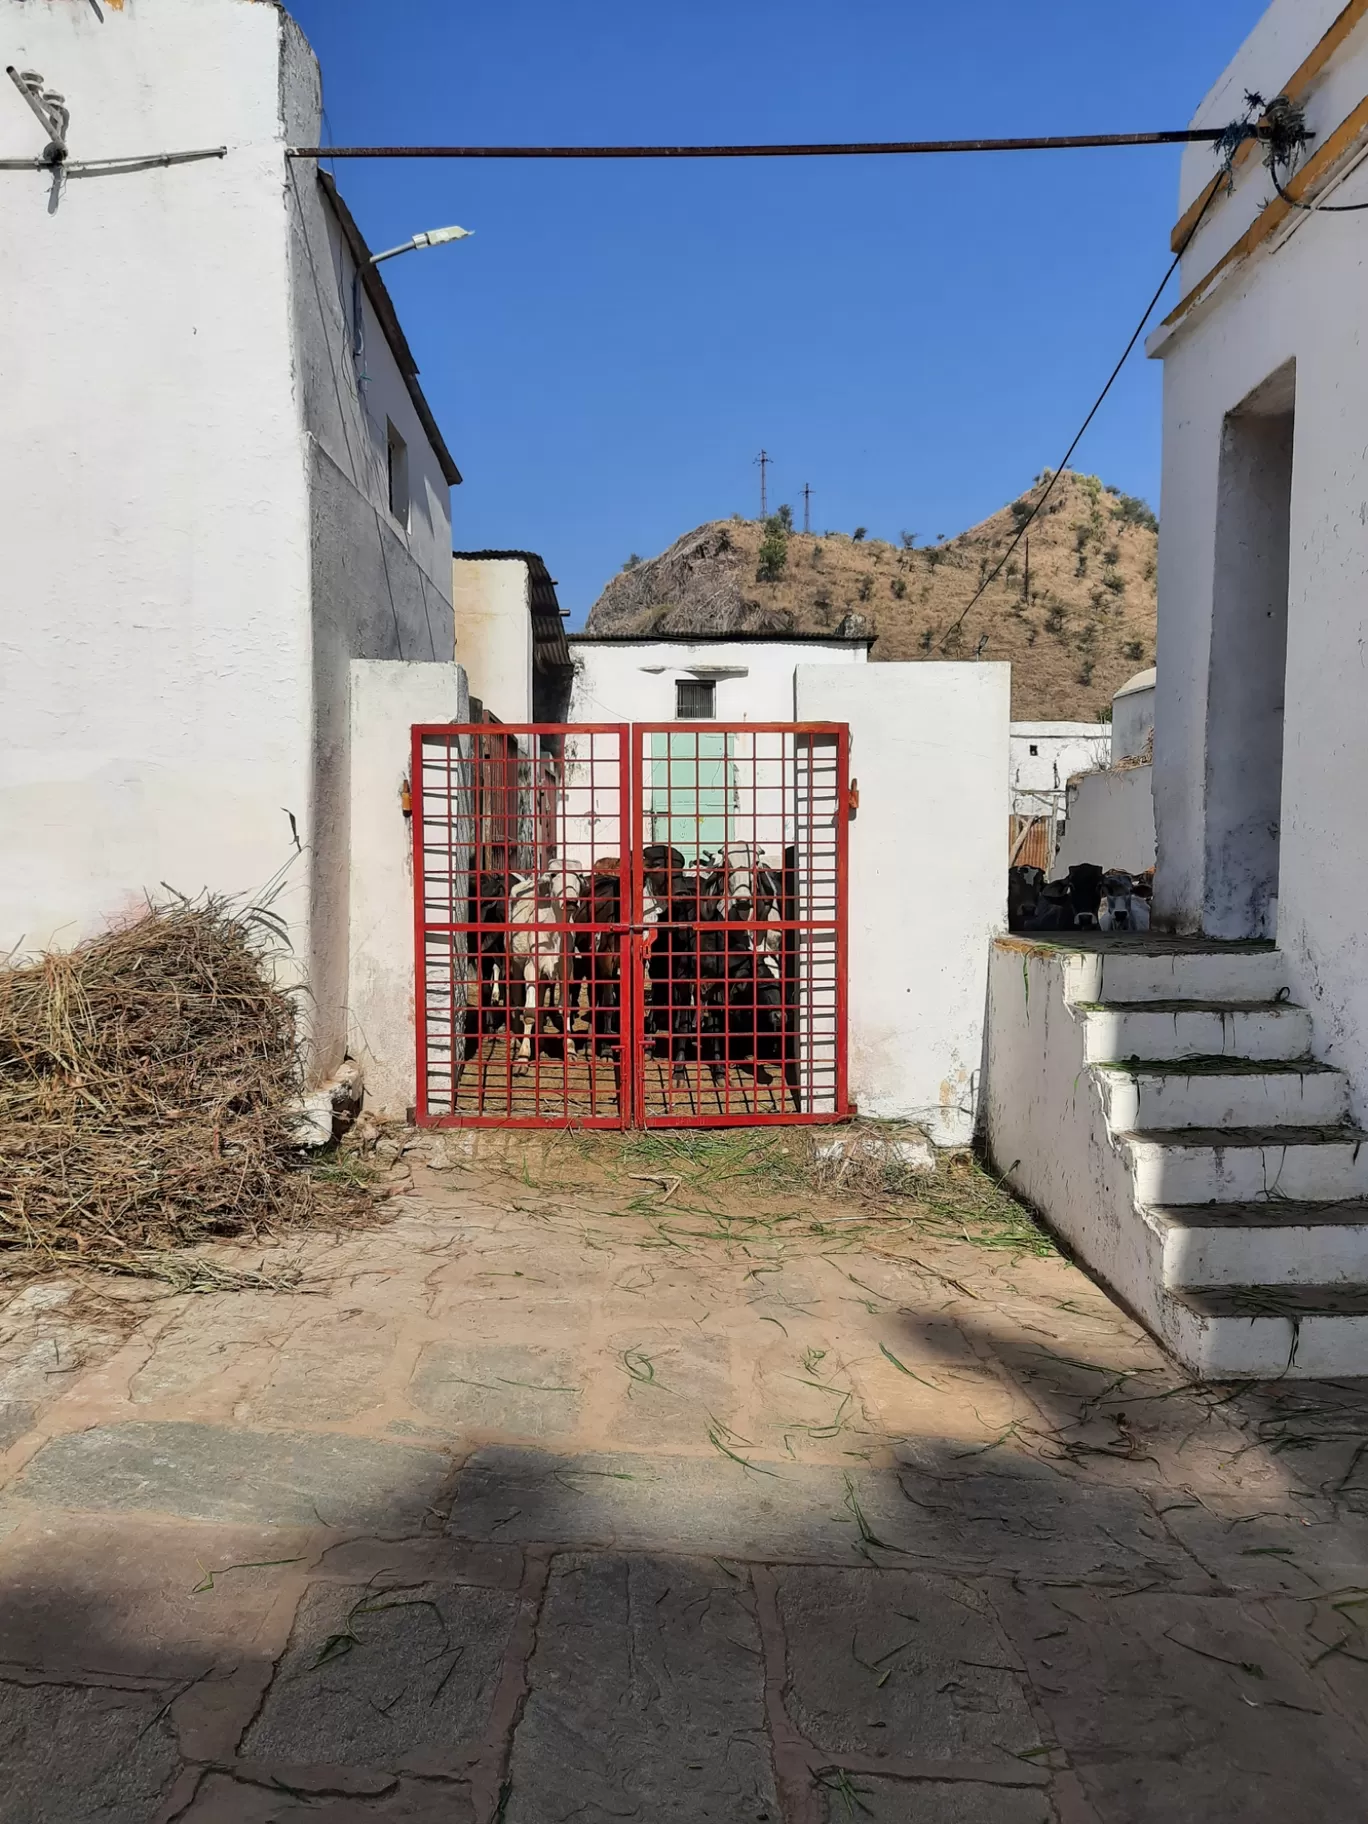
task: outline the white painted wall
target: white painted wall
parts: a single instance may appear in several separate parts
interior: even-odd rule
[[[1051,878],[1061,878],[1071,865],[1089,863],[1139,874],[1155,866],[1156,848],[1151,766],[1136,766],[1090,773],[1071,782],[1067,791],[1065,822]]]
[[[352,838],[349,944],[348,1052],[364,1066],[367,1109],[400,1120],[416,1102],[415,969],[412,823],[401,808],[401,788],[411,769],[411,727],[416,724],[467,721],[470,699],[464,670],[457,664],[353,661],[350,667],[350,782]]]
[[[718,721],[793,721],[795,668],[817,664],[865,666],[869,651],[864,641],[753,640],[605,640],[571,635],[569,644],[575,668],[569,716],[571,722],[663,722],[676,718],[676,681],[703,676],[716,682],[715,709]]]
[[[1069,778],[1107,763],[1111,735],[1104,724],[1094,723],[1025,722],[1010,725],[1010,769],[1013,813],[1025,816],[1046,814],[1052,798],[1061,802]]]
[[[1201,102],[1191,125],[1222,128],[1245,115],[1246,95],[1252,91],[1271,98],[1283,92],[1290,79],[1345,9],[1346,0],[1272,0],[1232,61]],[[1202,230],[1215,243],[1231,244],[1257,214],[1257,199],[1268,195],[1266,176],[1261,182],[1256,158],[1238,174],[1235,198],[1241,206],[1228,217],[1222,205]],[[1322,79],[1318,99],[1327,114],[1338,107],[1332,128],[1363,98],[1364,87],[1352,94],[1356,74],[1341,55]],[[1183,156],[1180,180],[1180,208],[1186,211],[1215,172],[1214,157],[1209,147],[1194,145]],[[1361,33],[1355,33],[1348,56],[1356,59],[1365,49]],[[1209,250],[1193,245],[1202,271],[1210,264]]]
[[[68,97],[74,159],[227,145],[226,159],[66,181],[54,198],[44,173],[7,173],[0,181],[0,378],[7,434],[0,442],[0,529],[6,553],[0,623],[0,950],[72,942],[142,905],[160,885],[252,895],[285,866],[278,908],[289,921],[295,968],[310,979],[318,1075],[336,1064],[343,1039],[347,933],[346,711],[346,662],[352,655],[443,657],[442,567],[431,554],[449,538],[437,489],[416,561],[408,539],[375,520],[362,450],[346,451],[365,420],[354,399],[331,426],[322,399],[348,379],[337,357],[338,285],[325,217],[304,167],[287,175],[283,145],[319,135],[319,83],[311,52],[285,13],[248,0],[140,0],[120,11],[65,4],[7,5],[6,59],[40,71]],[[0,110],[0,157],[31,156],[42,148],[38,126],[13,96]],[[374,340],[379,390],[392,399],[394,378]]]
[[[988,1035],[984,1065],[983,1130],[993,1167],[1034,1207],[1045,1214],[1052,1227],[1154,1331],[1163,1331],[1163,1289],[1154,1234],[1136,1214],[1129,1166],[1110,1135],[1098,1077],[1087,1066],[1084,1021],[1065,993],[1071,970],[1079,980],[1096,958],[1081,958],[1016,936],[994,942],[988,967]]]
[[[1110,760],[1113,765],[1122,760],[1140,758],[1150,745],[1154,731],[1156,675],[1153,667],[1129,681],[1113,698],[1112,711]]]
[[[1368,680],[1368,449],[1368,356],[1363,331],[1363,216],[1299,215],[1251,260],[1233,269],[1199,308],[1150,343],[1165,362],[1164,480],[1160,555],[1155,797],[1158,834],[1157,914],[1183,931],[1200,929],[1223,882],[1212,870],[1212,832],[1231,823],[1231,803],[1211,798],[1214,675],[1238,705],[1242,685],[1238,645],[1221,640],[1214,658],[1218,565],[1221,485],[1226,418],[1292,360],[1296,367],[1277,939],[1288,960],[1296,996],[1315,1012],[1317,1053],[1350,1072],[1358,1117],[1368,1115],[1368,940],[1359,911],[1368,885],[1368,854],[1363,841],[1362,781],[1368,774],[1368,724],[1361,707]],[[1196,118],[1203,124],[1233,115],[1247,86],[1276,94],[1341,10],[1338,0],[1277,0]],[[1269,192],[1266,174],[1254,159],[1238,179],[1234,198],[1218,203],[1184,261],[1183,290],[1191,290],[1246,227]],[[1368,92],[1368,24],[1357,26],[1307,101],[1308,124],[1322,143]],[[1183,201],[1193,198],[1211,161],[1195,147],[1184,158]],[[1329,200],[1368,203],[1368,170],[1360,168]]]
[[[532,721],[533,634],[530,611],[530,581],[527,563],[519,558],[476,559],[456,558],[452,564],[457,656],[468,673],[471,695],[481,701],[485,711],[512,725]]]
[[[798,718],[847,722],[851,730],[851,773],[859,780],[860,806],[850,828],[849,1040],[851,1093],[865,1116],[922,1122],[937,1145],[965,1144],[973,1134],[981,1062],[989,950],[1005,923],[1003,835],[1008,814],[1010,667],[1004,664],[906,664],[847,667],[802,664],[795,675]]]
[[[455,646],[450,596],[450,490],[396,357],[364,289],[359,297],[364,326],[361,355],[356,356],[356,265],[334,208],[311,166],[291,164],[287,171],[297,359],[308,461],[315,774],[309,968],[318,1044],[337,1053],[345,1041],[349,827],[348,666],[351,660],[451,662]],[[386,444],[391,423],[407,445],[409,510],[398,517],[390,510]],[[307,120],[290,137],[307,137],[318,118],[316,96]],[[291,57],[286,70],[317,71],[311,58]]]
[[[432,614],[419,623],[429,657],[450,641],[451,492],[397,360],[368,295],[355,287],[356,263],[331,205],[314,180],[314,166],[293,161],[288,167],[292,212],[305,424],[311,438],[368,503],[379,531],[393,536],[432,588],[428,598]],[[407,445],[410,507],[399,519],[389,509],[387,431],[391,423]],[[360,355],[356,353],[356,310],[358,301],[363,321]]]
[[[309,744],[297,732],[310,724],[308,503],[296,405],[280,118],[281,18],[271,7],[151,0],[99,23],[88,6],[7,6],[7,60],[42,71],[71,104],[73,152],[92,157],[228,143],[225,161],[66,182],[53,215],[43,174],[0,177],[0,358],[6,434],[0,441],[0,526],[6,551],[0,685],[0,950],[77,940],[168,881],[181,890],[255,891],[295,853],[286,808],[309,840],[312,787]],[[0,157],[32,156],[43,144],[36,124],[12,94],[0,111]],[[279,905],[306,946],[308,868],[295,863]]]

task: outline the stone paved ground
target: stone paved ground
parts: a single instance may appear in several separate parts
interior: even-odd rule
[[[58,1280],[0,1288],[0,1815],[7,1824],[296,1822],[758,1824],[1142,1824],[1360,1817],[1368,1776],[1368,1433],[1361,1385],[1193,1389],[1080,1272],[1028,1240],[987,1248],[991,1230],[889,1204],[812,1193],[747,1161],[744,1141],[686,1143],[679,1187],[629,1175],[672,1165],[668,1148],[564,1140],[500,1162],[455,1144],[416,1164],[387,1227],[231,1255],[295,1289],[184,1296]]]

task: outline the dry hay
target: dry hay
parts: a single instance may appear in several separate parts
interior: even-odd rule
[[[142,919],[65,952],[0,969],[0,1246],[93,1265],[130,1263],[135,1254],[318,1222],[333,1226],[359,1218],[372,1206],[366,1190],[346,1176],[311,1170],[299,1150],[290,1106],[302,1084],[296,1002],[271,981],[262,946],[263,916],[238,913],[224,900],[153,906]]]

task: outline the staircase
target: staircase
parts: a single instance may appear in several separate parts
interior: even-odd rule
[[[1015,1096],[1011,1079],[990,1084],[989,1135],[999,1164],[1018,1158],[1007,1174],[1185,1364],[1208,1379],[1368,1375],[1368,1136],[1351,1123],[1348,1080],[1311,1056],[1312,1017],[1290,1001],[1282,958],[1273,948],[1152,938],[1054,942],[1003,939],[995,956],[989,1078],[999,1074],[993,1055],[1013,976],[1031,1028],[1029,1001],[1037,978],[1044,993],[1042,1076],[1055,1085],[1077,1056],[1070,1111],[1051,1138],[1032,1138],[1040,1117],[1015,1118],[1001,1106]],[[1051,1162],[1042,1155],[1052,1145],[1075,1156]]]

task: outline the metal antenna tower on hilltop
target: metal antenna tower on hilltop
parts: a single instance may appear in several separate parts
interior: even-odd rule
[[[803,488],[804,516],[804,534],[810,533],[810,501],[811,491],[810,484],[805,483]]]
[[[760,470],[760,478],[761,520],[765,519],[767,515],[767,469],[772,461],[763,447],[755,460]]]

